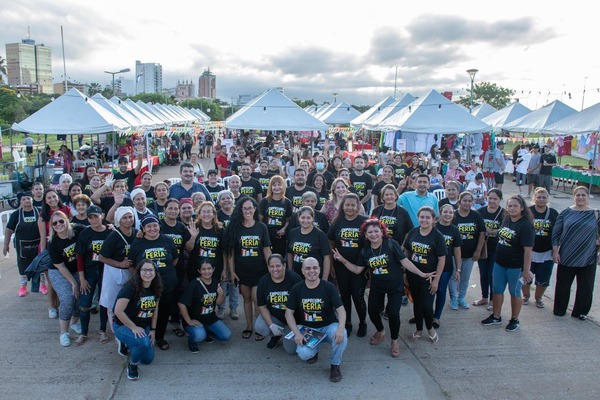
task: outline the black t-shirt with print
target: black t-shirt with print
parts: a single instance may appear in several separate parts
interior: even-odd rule
[[[216,205],[217,203],[218,193],[223,190],[226,190],[223,186],[218,184],[214,187],[209,185],[208,182],[205,182],[205,186],[209,193],[210,193],[212,202]]]
[[[523,217],[514,223],[509,216],[503,222],[498,233],[499,239],[496,254],[496,263],[506,268],[515,268],[522,269],[524,260],[524,247],[533,247],[535,239],[535,231],[533,225],[530,221]]]
[[[146,204],[147,206],[155,201],[156,197],[154,188],[152,185],[148,191],[145,191],[146,197]]]
[[[489,211],[487,206],[479,209],[478,211],[481,215],[483,217],[485,226],[491,230],[497,230],[499,229],[504,218],[505,211],[501,207],[493,213]],[[488,252],[494,252],[496,249],[498,241],[498,236],[496,235],[490,236],[489,234],[487,237],[487,246]]]
[[[397,183],[403,180],[405,175],[407,175],[407,166],[403,164],[399,166],[395,164],[391,164],[391,165],[394,170],[394,179]]]
[[[253,198],[257,201],[259,193],[262,197],[262,187],[260,183],[256,178],[250,177],[248,181],[241,179],[241,184],[240,191],[241,195],[245,195]]]
[[[222,223],[224,228],[228,228],[227,227],[229,224],[231,217],[232,216],[225,213],[221,210],[219,209],[217,212],[217,219]]]
[[[127,180],[128,191],[130,192],[134,189],[135,185],[135,181],[137,177],[136,171],[132,169],[130,170],[129,170],[124,173],[119,172],[115,173],[113,177],[115,181],[120,180]]]
[[[151,210],[157,217],[159,221],[163,221],[165,218],[165,213],[164,209],[165,207],[164,205],[160,205],[157,201],[154,201],[148,205],[147,204],[147,208]]]
[[[264,248],[271,246],[270,238],[268,233],[268,229],[264,223],[256,221],[252,227],[242,227],[239,233],[239,239],[234,250],[234,254],[235,272],[243,284],[249,283],[253,286],[257,284],[259,279],[267,272],[266,261],[264,255]]]
[[[286,269],[283,281],[279,283],[275,283],[269,274],[264,275],[260,280],[257,287],[257,302],[258,306],[266,306],[272,316],[276,318],[281,322],[285,323],[285,312],[287,300],[292,287],[297,283],[303,281],[302,277],[293,271]]]
[[[274,173],[268,172],[264,175],[259,172],[252,172],[250,176],[258,180],[261,186],[262,190],[263,197],[265,197],[266,196],[271,177],[275,175]]]
[[[359,215],[349,222],[345,217],[338,218],[330,228],[328,234],[328,240],[335,242],[335,247],[343,257],[352,263],[355,263],[358,258],[361,249],[365,244],[364,237],[360,233],[360,228],[362,224],[367,218],[366,216]]]
[[[310,191],[314,192],[318,200],[319,195],[316,189],[312,187],[307,185],[301,190],[296,189],[294,184],[286,189],[285,197],[289,199],[292,203],[294,211],[296,211],[302,207],[302,196],[305,192]]]
[[[362,248],[359,258],[356,265],[365,267],[371,274],[371,287],[378,290],[388,292],[403,291],[403,268],[400,261],[406,258],[400,247],[399,243],[394,240],[383,239],[382,243],[377,249],[373,249],[369,244]]]
[[[188,279],[190,280],[195,279],[198,275],[197,271],[200,266],[200,260],[205,259],[209,259],[215,268],[213,275],[213,278],[220,279],[221,274],[223,271],[223,252],[222,245],[224,229],[212,228],[206,229],[201,224],[198,228],[199,232],[194,245],[190,258],[190,266],[188,269]]]
[[[66,268],[72,273],[77,273],[77,254],[76,250],[77,238],[80,233],[85,227],[78,224],[72,224],[74,235],[71,239],[62,239],[56,234],[49,243],[48,248],[49,255],[52,263],[49,269],[57,269],[54,265],[64,263]]]
[[[389,184],[393,185],[395,189],[398,186],[393,180],[392,183],[386,183],[386,182],[382,180],[375,183],[372,190],[372,194],[378,196],[379,200],[379,203],[382,204],[383,202],[381,198],[381,191],[383,187]]]
[[[287,220],[291,218],[292,214],[292,205],[290,200],[285,197],[279,200],[263,198],[258,206],[259,212],[262,217],[262,222],[268,227],[269,231],[278,231],[285,225]]]
[[[343,305],[336,286],[332,283],[321,279],[319,285],[313,289],[308,288],[303,280],[292,287],[285,305],[289,310],[294,310],[297,324],[304,325],[313,328],[319,328],[330,325],[331,323],[338,322],[335,310]]]
[[[100,254],[104,257],[112,259],[119,262],[128,257],[131,245],[136,238],[138,230],[132,229],[131,235],[127,236],[121,231],[117,232],[118,228],[116,228],[110,232],[104,241]]]
[[[548,207],[549,212],[548,214],[548,218],[546,218],[546,212],[540,213],[536,211],[535,206],[531,206],[530,209],[533,215],[533,224],[535,231],[535,240],[533,248],[533,251],[538,252],[546,252],[552,249],[552,231],[558,216],[558,211],[552,208]]]
[[[475,210],[470,210],[468,216],[462,217],[456,210],[453,223],[459,230],[463,244],[461,248],[461,254],[462,258],[472,258],[478,243],[479,237],[481,232],[485,232],[485,224],[482,215]]]
[[[179,303],[185,305],[191,319],[196,320],[205,325],[210,325],[218,321],[215,313],[217,305],[217,301],[218,293],[217,294],[218,281],[213,274],[210,284],[200,283],[200,278],[192,279],[179,299]],[[183,320],[184,328],[188,324]]]
[[[386,225],[388,234],[392,239],[396,240],[399,244],[403,243],[404,238],[407,232],[411,230],[413,227],[412,221],[407,211],[401,206],[397,205],[391,210],[386,209],[384,205],[380,205],[372,211],[372,216],[376,217]]]
[[[15,238],[21,241],[34,241],[40,239],[39,231],[37,221],[39,217],[39,211],[34,208],[30,211],[24,211],[23,209],[19,208],[11,214],[7,223],[6,228],[12,230],[15,234]]]
[[[169,292],[174,290],[177,284],[177,275],[174,261],[177,257],[178,250],[174,244],[173,240],[165,235],[161,234],[156,240],[149,240],[145,238],[137,238],[131,245],[129,260],[130,258],[135,266],[144,259],[149,259],[155,262],[162,279],[164,292]]]
[[[329,222],[326,216],[321,212],[315,210],[314,220],[313,225],[317,228],[326,233],[328,233],[330,226]],[[295,212],[290,219],[286,232],[286,235],[289,235],[289,232],[293,229],[300,226],[298,219],[298,212]]]
[[[430,233],[424,236],[420,233],[420,227],[415,227],[406,236],[403,246],[406,251],[407,256],[418,269],[425,273],[436,272],[439,257],[448,255],[445,241],[443,235],[436,228],[432,229]]]
[[[442,234],[446,243],[447,251],[444,270],[443,272],[452,272],[454,265],[454,249],[462,246],[462,241],[461,236],[456,226],[451,224],[449,225],[443,225],[438,222],[436,225],[436,227]]]
[[[441,210],[441,209],[444,205],[449,204],[453,207],[454,210],[457,210],[459,206],[458,201],[458,199],[455,203],[451,203],[449,199],[449,198],[446,197],[438,201],[438,209]]]
[[[350,175],[350,180],[351,184],[355,189],[357,194],[361,200],[366,196],[368,191],[373,189],[373,180],[371,176],[367,173],[363,171],[362,175],[357,175],[354,171]]]
[[[178,251],[174,258],[180,258],[185,248],[186,243],[191,239],[191,235],[185,225],[181,221],[176,221],[175,226],[171,226],[166,223],[164,219],[160,223],[161,234],[162,234],[172,239],[174,244]]]
[[[100,232],[95,231],[90,227],[86,227],[78,236],[75,250],[78,255],[83,255],[84,261],[85,269],[96,268],[103,268],[103,264],[98,259],[105,240],[111,232],[107,228]]]
[[[313,257],[317,260],[321,270],[320,276],[322,276],[323,268],[322,269],[324,257],[331,255],[331,250],[327,236],[325,233],[318,229],[313,228],[311,232],[307,234],[303,234],[300,227],[291,230],[288,239],[288,245],[287,252],[292,255],[293,263],[293,269],[296,273],[301,274],[302,264],[306,258]]]
[[[145,288],[143,293],[138,300],[136,297],[135,291],[132,285],[126,284],[120,291],[117,296],[117,301],[122,298],[129,299],[129,302],[124,311],[128,318],[138,326],[144,328],[151,326],[153,316],[156,311],[157,303],[157,299],[151,288]],[[124,323],[115,316],[115,324],[124,325]]]

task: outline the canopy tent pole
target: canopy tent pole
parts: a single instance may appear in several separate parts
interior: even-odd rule
[[[592,193],[593,180],[595,167],[595,160],[596,162],[598,144],[597,142],[598,136],[597,134],[593,134],[596,136],[594,144],[594,148],[591,166],[590,167],[590,173],[589,192],[589,196],[590,198],[594,198],[593,194]]]

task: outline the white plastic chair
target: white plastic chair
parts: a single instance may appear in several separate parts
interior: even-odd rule
[[[19,164],[24,168],[26,160],[26,157],[21,157],[20,153],[16,149],[12,151],[12,155],[14,160],[17,164],[17,169],[18,171]]]
[[[227,188],[228,190],[228,183],[231,178],[231,176],[227,176],[222,178],[222,183],[226,190]]]
[[[285,179],[286,185],[287,187],[291,187],[292,185],[292,178],[289,177]]]
[[[171,185],[181,182],[181,178],[177,177],[173,177],[168,179]]]
[[[436,189],[432,192],[436,197],[438,201],[439,201],[446,197],[445,189]]]

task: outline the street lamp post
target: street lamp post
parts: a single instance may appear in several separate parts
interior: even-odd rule
[[[115,94],[115,75],[117,74],[129,72],[131,71],[130,68],[126,68],[124,69],[119,70],[121,71],[112,72],[108,71],[104,71],[105,73],[113,75],[112,76],[112,91],[114,96]]]
[[[470,69],[466,71],[469,74],[471,82],[470,91],[470,108],[469,106],[470,113],[472,113],[473,105],[473,90],[474,80],[475,76],[478,71],[477,69]]]

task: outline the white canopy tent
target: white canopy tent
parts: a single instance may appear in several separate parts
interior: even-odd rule
[[[101,93],[97,93],[91,97],[95,101],[107,110],[130,124],[132,129],[136,130],[145,128],[145,124],[136,117],[117,104],[112,102],[104,97]]]
[[[347,103],[342,102],[340,103],[335,103],[325,112],[320,115],[318,119],[327,124],[332,125],[348,125],[352,120],[360,115],[360,112],[353,107]]]
[[[556,99],[555,101],[539,109],[525,115],[503,126],[503,130],[514,133],[522,133],[526,134],[541,133],[550,133],[546,127],[578,112],[574,109]]]
[[[567,134],[578,134],[600,132],[600,102],[581,111],[566,117],[546,127],[546,133]]]
[[[252,100],[228,118],[225,122],[227,129],[281,130],[298,131],[324,131],[328,129],[327,125],[309,114],[277,89],[270,89]]]
[[[156,129],[164,127],[164,123],[156,121],[150,118],[145,114],[139,111],[126,101],[123,101],[114,95],[110,100],[110,102],[118,106],[124,110],[131,114],[137,119],[148,129]]]
[[[499,110],[494,113],[482,118],[483,122],[491,125],[494,131],[501,131],[503,128],[503,126],[527,114],[532,113],[530,109],[518,102],[514,102]]]
[[[494,113],[498,110],[492,106],[487,103],[484,103],[474,108],[473,109],[471,114],[476,117],[480,119],[481,119]]]
[[[141,107],[130,99],[126,99],[124,102],[126,106],[127,106],[146,116],[149,119],[153,121],[157,125],[155,126],[164,127],[172,124],[158,117],[153,113],[146,109]]]
[[[386,119],[390,117],[396,113],[416,100],[416,98],[408,93],[399,99],[395,101],[391,104],[387,106],[382,108],[380,112],[367,119],[362,125],[363,129],[374,130],[379,130],[379,125]]]
[[[467,111],[437,92],[433,90],[426,96],[418,99],[383,121],[378,128],[386,132],[385,142],[387,147],[391,142],[393,149],[397,139],[406,139],[406,150],[410,152],[427,152],[434,143],[440,144],[441,135],[452,134],[480,134],[490,130],[490,126],[472,115]]]
[[[383,109],[396,101],[395,97],[388,96],[375,105],[352,120],[350,123],[352,126],[361,127],[364,122],[368,119],[375,115],[380,113]]]

